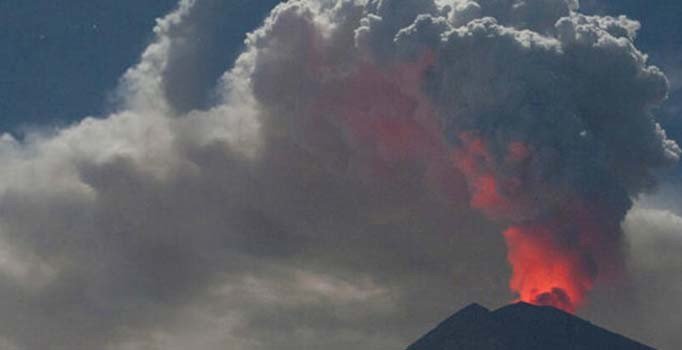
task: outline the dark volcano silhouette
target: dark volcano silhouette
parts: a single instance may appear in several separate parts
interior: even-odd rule
[[[408,350],[606,350],[649,350],[653,348],[601,328],[575,316],[549,306],[536,306],[525,303],[517,303],[492,311],[477,304],[471,304],[450,317],[406,349]]]

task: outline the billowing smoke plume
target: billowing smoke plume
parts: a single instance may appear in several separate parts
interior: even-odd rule
[[[491,217],[514,225],[504,232],[514,273],[510,286],[526,301],[554,305],[571,311],[580,304],[598,274],[617,273],[621,243],[620,224],[631,205],[631,198],[654,185],[651,170],[677,160],[680,150],[665,134],[653,119],[652,110],[666,98],[667,81],[659,69],[646,65],[646,57],[632,45],[639,25],[624,18],[587,17],[574,12],[576,5],[568,1],[521,1],[511,6],[510,14],[474,20],[441,36],[439,55],[441,64],[436,66],[427,84],[427,90],[434,99],[455,152],[456,165],[467,178],[471,192],[471,204]],[[482,15],[499,11],[499,4],[485,1],[475,6]],[[537,13],[551,14],[543,23],[533,20]],[[438,20],[422,18],[423,25],[435,25]]]
[[[426,84],[444,124],[446,134],[454,149],[455,163],[468,180],[472,205],[491,217],[512,224],[505,233],[514,274],[510,285],[523,300],[572,310],[581,303],[597,276],[618,273],[621,242],[620,224],[632,204],[631,199],[655,184],[650,170],[677,161],[680,151],[654,120],[652,110],[666,98],[667,81],[658,68],[646,65],[646,57],[633,46],[638,24],[623,18],[589,17],[573,12],[577,5],[569,1],[521,1],[509,7],[509,13],[471,21],[462,27],[447,30],[440,38],[439,62]],[[505,6],[484,0],[478,6],[481,15],[492,14]],[[438,20],[422,17],[414,27],[436,25]],[[549,14],[543,21],[534,20],[538,13]],[[451,15],[458,17],[456,9]]]
[[[88,118],[66,129],[30,133],[23,141],[6,134],[0,140],[0,272],[5,278],[0,286],[0,345],[22,349],[323,349],[393,349],[404,345],[455,303],[509,301],[498,281],[505,278],[504,245],[495,231],[503,225],[513,274],[510,287],[524,300],[574,311],[601,276],[614,279],[621,271],[621,222],[638,194],[654,186],[653,170],[676,161],[680,151],[655,122],[653,112],[666,96],[666,79],[633,44],[639,24],[628,19],[580,15],[576,0],[301,0],[282,3],[271,12],[261,28],[248,35],[243,53],[221,78],[192,74],[215,60],[212,44],[221,40],[212,28],[225,14],[222,0],[181,0],[178,9],[158,22],[154,41],[121,80],[121,110],[105,118]],[[202,94],[217,79],[211,97]]]
[[[619,273],[621,238],[620,225],[632,203],[632,198],[655,185],[652,170],[677,161],[680,151],[655,121],[652,112],[667,96],[667,80],[658,68],[646,64],[646,58],[633,44],[639,24],[624,18],[581,16],[576,2],[560,0],[516,1],[414,1],[324,2],[294,2],[275,10],[271,30],[258,32],[250,39],[253,48],[246,55],[255,55],[253,83],[256,100],[269,103],[275,113],[293,112],[294,118],[280,118],[298,133],[297,142],[308,148],[307,137],[320,137],[318,124],[342,133],[334,137],[355,149],[353,163],[375,175],[400,162],[421,164],[423,174],[438,178],[452,165],[468,182],[471,206],[511,227],[504,233],[514,274],[510,286],[525,301],[552,305],[571,311],[581,304],[599,275],[609,278]],[[293,48],[294,55],[267,55],[269,48],[282,46]],[[275,26],[285,23],[300,30],[293,38]],[[275,81],[296,82],[297,90],[285,91]]]

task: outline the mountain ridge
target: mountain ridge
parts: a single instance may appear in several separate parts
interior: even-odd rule
[[[653,348],[593,324],[588,321],[550,306],[539,306],[518,302],[492,311],[476,303],[472,303],[444,320],[412,344],[405,350],[505,350],[509,349],[538,350],[587,350],[591,349],[608,350],[652,350]]]

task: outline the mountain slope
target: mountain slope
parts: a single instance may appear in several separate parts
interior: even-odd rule
[[[509,349],[536,350],[586,350],[590,349],[607,350],[649,350],[654,349],[622,336],[606,330],[580,318],[551,307],[530,305],[525,303],[516,303],[491,311],[477,304],[472,304],[454,314],[407,348],[409,350],[505,350]]]

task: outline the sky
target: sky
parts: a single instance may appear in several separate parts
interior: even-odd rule
[[[0,19],[5,29],[0,33],[0,40],[5,45],[0,56],[0,93],[3,97],[0,103],[0,126],[3,130],[19,132],[28,127],[43,126],[63,126],[88,116],[97,116],[105,114],[114,108],[116,100],[115,90],[120,76],[139,59],[139,55],[153,38],[152,30],[156,19],[163,16],[177,5],[176,0],[159,0],[140,5],[131,1],[105,1],[61,0],[45,2],[36,1],[5,0],[0,5]],[[212,68],[223,71],[228,68],[242,47],[245,34],[260,24],[268,12],[278,2],[273,0],[255,1],[227,1],[223,10],[229,13],[229,20],[222,21],[215,31],[220,31],[222,40],[216,54],[221,56],[220,67]],[[217,76],[221,72],[206,72]]]
[[[672,0],[524,0],[398,0],[368,1],[303,0],[277,5],[277,1],[166,0],[142,4],[131,1],[4,1],[0,2],[0,43],[0,225],[0,349],[204,350],[402,349],[446,316],[473,301],[495,309],[541,283],[532,278],[557,268],[569,268],[567,283],[580,288],[566,289],[581,317],[664,350],[681,347],[682,219],[680,156],[682,89],[682,4]]]

